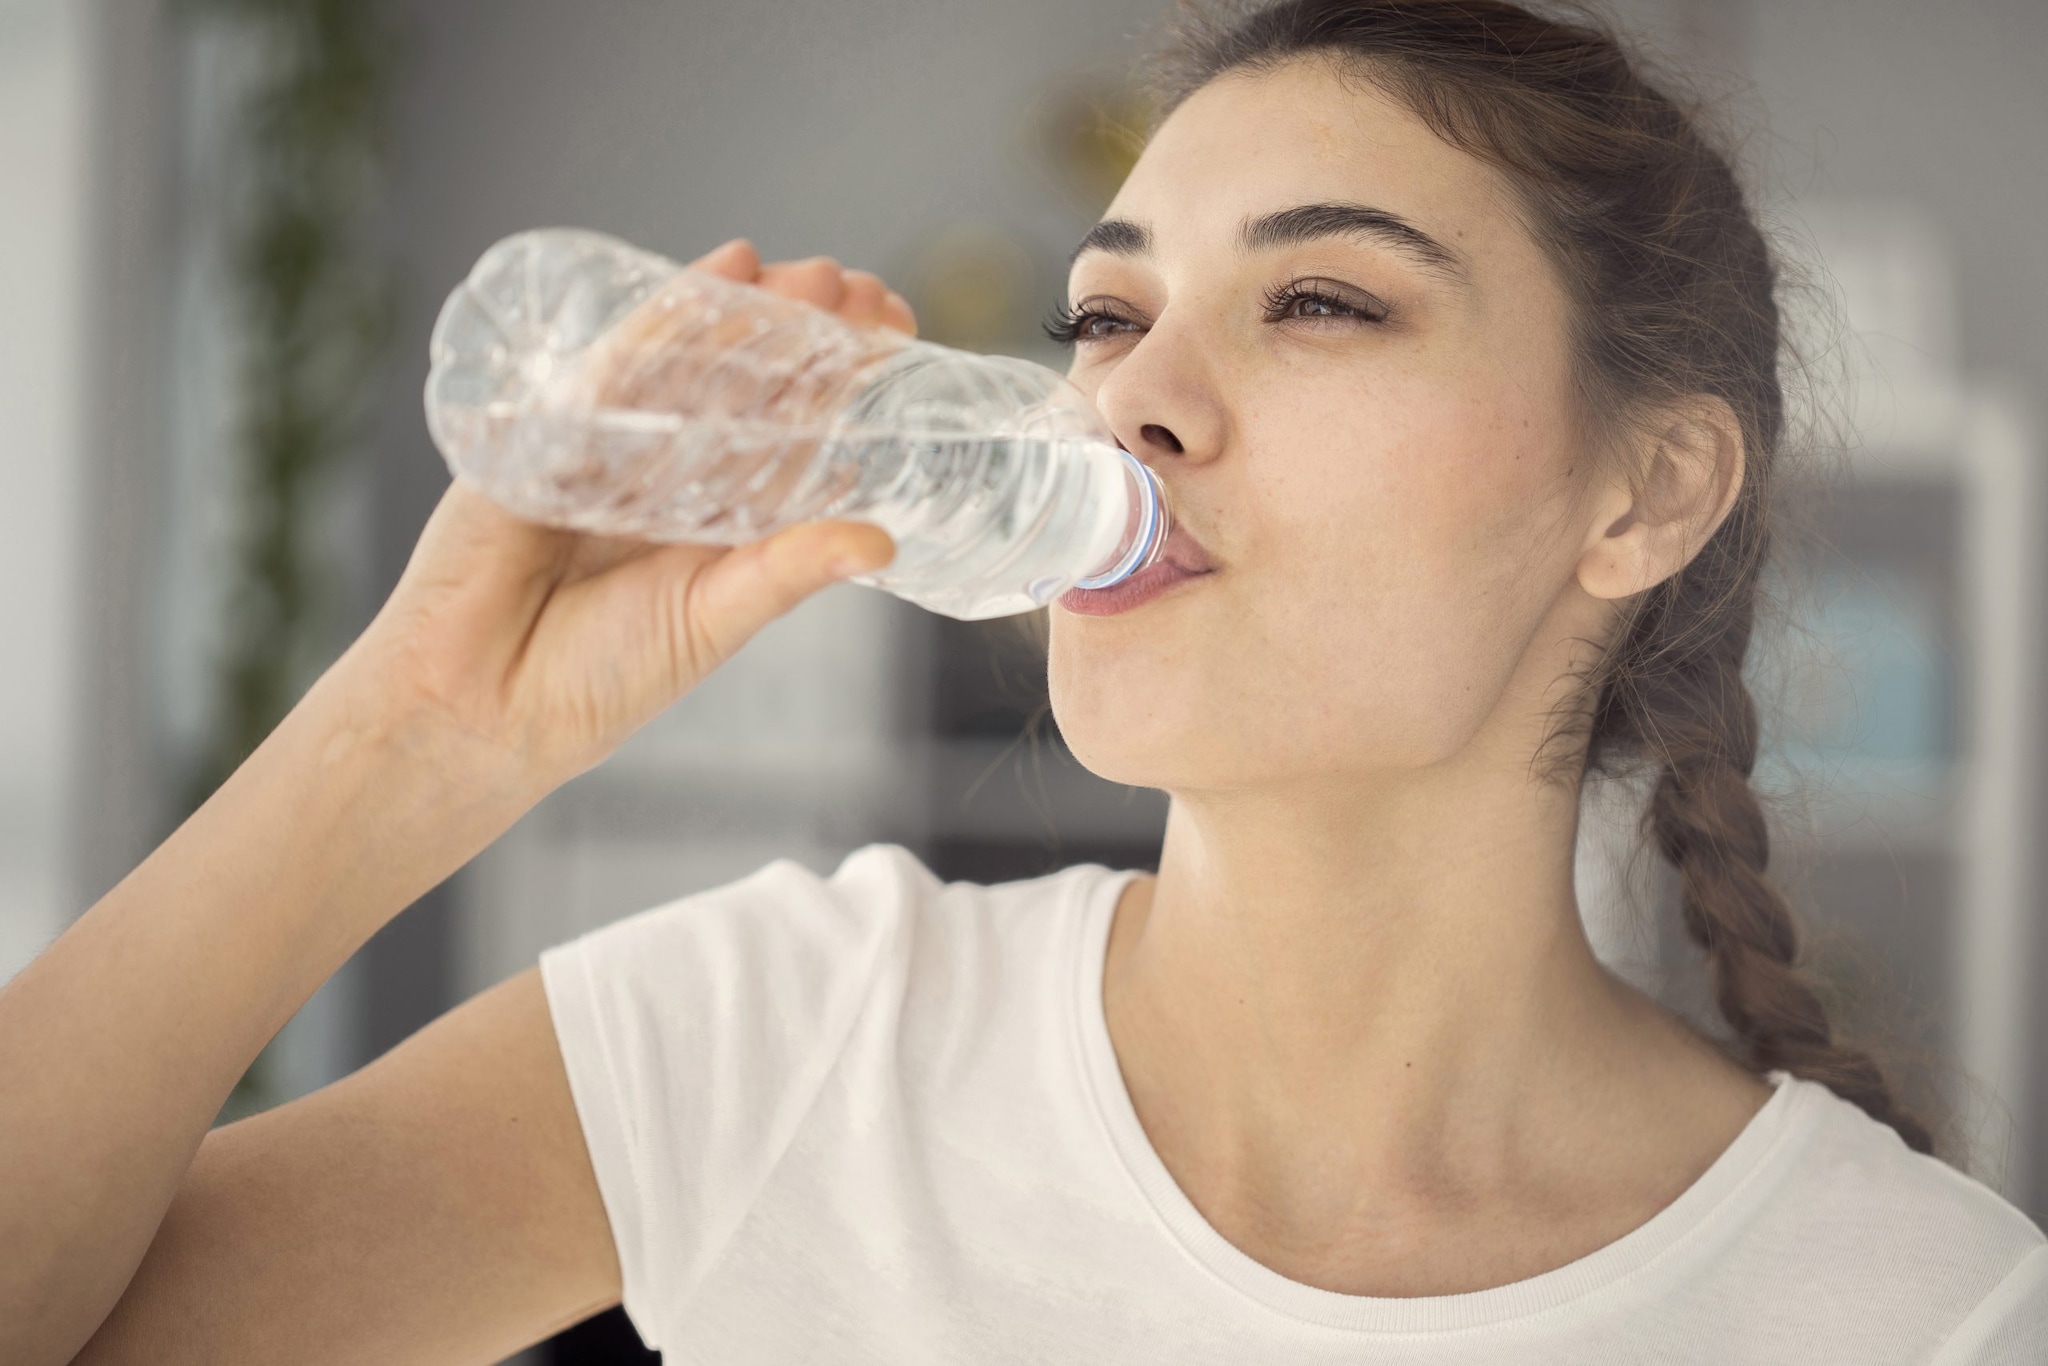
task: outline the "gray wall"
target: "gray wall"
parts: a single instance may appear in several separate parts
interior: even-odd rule
[[[0,471],[7,493],[0,501],[0,576],[11,586],[0,619],[6,666],[0,669],[0,980],[5,980],[61,930],[72,891],[66,856],[73,806],[78,712],[73,630],[82,600],[80,413],[71,401],[80,362],[78,296],[85,260],[78,241],[86,216],[85,156],[89,36],[79,16],[52,0],[16,0],[0,7],[0,178],[12,200],[0,219],[0,350]]]
[[[1965,0],[1937,5],[1905,0],[1773,0],[1755,5],[1745,45],[1748,66],[1764,105],[1784,189],[1801,196],[1907,200],[1919,206],[1946,234],[1957,266],[1961,363],[1975,374],[2007,378],[2031,398],[2048,391],[2048,256],[2039,227],[2048,213],[2048,78],[2048,5],[2036,0]]]

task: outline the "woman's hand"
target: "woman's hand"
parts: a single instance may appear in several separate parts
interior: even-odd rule
[[[515,785],[545,790],[587,769],[731,655],[762,626],[827,584],[884,566],[894,552],[889,536],[878,527],[851,521],[808,523],[741,547],[648,543],[570,532],[522,521],[458,480],[434,511],[390,600],[338,670],[401,708],[407,721],[425,720],[481,749],[489,765],[510,763]],[[762,266],[750,242],[735,238],[690,265],[829,309],[854,324],[916,330],[909,306],[874,275],[820,258]]]

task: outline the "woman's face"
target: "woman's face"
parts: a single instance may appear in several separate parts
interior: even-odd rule
[[[1259,75],[1229,73],[1189,97],[1156,133],[1103,218],[1134,226],[1098,228],[1071,268],[1068,303],[1084,316],[1070,372],[1126,445],[1162,475],[1178,525],[1200,545],[1168,551],[1215,567],[1112,616],[1051,610],[1050,692],[1063,734],[1089,769],[1115,780],[1181,791],[1272,785],[1437,762],[1463,751],[1488,718],[1563,646],[1561,625],[1585,626],[1594,598],[1565,604],[1585,539],[1588,462],[1573,433],[1565,289],[1498,171],[1442,141],[1398,103],[1312,59]]]

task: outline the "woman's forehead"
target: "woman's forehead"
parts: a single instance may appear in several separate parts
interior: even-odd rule
[[[1495,235],[1521,235],[1500,173],[1486,162],[1444,141],[1402,103],[1359,77],[1343,78],[1328,61],[1294,61],[1270,72],[1228,72],[1188,97],[1155,132],[1104,217],[1145,224],[1159,252],[1235,249],[1247,221],[1301,204],[1341,202],[1370,206],[1414,225],[1453,249],[1466,242],[1482,247]]]

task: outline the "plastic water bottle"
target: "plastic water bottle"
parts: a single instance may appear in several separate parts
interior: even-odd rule
[[[895,561],[861,581],[955,618],[978,619],[1037,609],[1071,587],[1104,588],[1151,564],[1168,534],[1168,515],[1158,478],[1121,447],[1085,397],[1056,372],[1020,359],[968,353],[845,321],[819,308],[679,264],[599,233],[552,228],[515,234],[492,247],[448,298],[434,327],[425,399],[429,431],[453,471],[517,514],[547,524],[654,540],[740,544],[806,519],[848,517],[878,523],[896,539]]]

